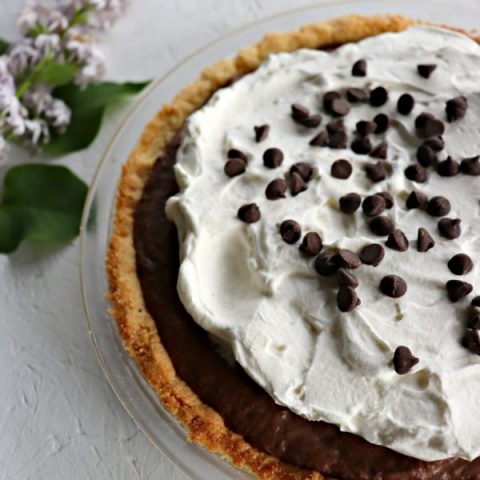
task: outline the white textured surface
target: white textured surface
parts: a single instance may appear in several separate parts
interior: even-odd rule
[[[0,256],[1,325],[0,348],[0,381],[1,387],[0,420],[0,480],[137,479],[186,480],[185,476],[165,460],[159,452],[146,440],[126,414],[103,377],[87,335],[80,299],[77,266],[78,251],[76,242],[61,249],[44,249],[22,248],[11,257]],[[226,31],[253,19],[296,5],[295,0],[132,0],[132,6],[127,16],[119,22],[108,38],[112,59],[109,78],[139,80],[160,75],[188,53]],[[95,144],[87,150],[63,160],[88,182],[100,155],[125,113],[126,107],[110,113]],[[0,36],[11,39],[16,35],[15,20],[24,0],[0,0]],[[11,160],[17,163],[27,159],[19,154]],[[475,4],[477,0],[462,0],[463,4]]]

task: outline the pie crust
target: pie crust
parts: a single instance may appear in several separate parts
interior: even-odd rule
[[[271,53],[295,50],[301,48],[319,48],[359,41],[364,38],[386,32],[399,32],[416,23],[427,23],[396,15],[366,17],[351,15],[309,25],[287,33],[270,34],[258,43],[240,51],[235,58],[222,60],[204,69],[199,78],[181,90],[171,103],[165,105],[146,127],[136,147],[123,168],[118,191],[114,229],[107,255],[107,267],[110,284],[111,313],[115,319],[127,350],[136,361],[143,374],[167,409],[182,423],[189,433],[189,439],[212,451],[227,457],[236,467],[249,470],[263,480],[321,480],[325,478],[320,473],[304,470],[281,462],[274,457],[253,448],[240,436],[227,429],[220,415],[201,401],[185,382],[177,376],[170,359],[162,344],[153,319],[147,311],[136,269],[136,262],[133,234],[134,213],[154,164],[191,113],[202,106],[213,93],[233,79],[256,69]]]

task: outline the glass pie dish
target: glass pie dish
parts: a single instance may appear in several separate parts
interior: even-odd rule
[[[445,23],[469,30],[475,27],[478,11],[451,1],[436,2],[416,1],[382,1],[352,1],[328,3],[296,9],[263,19],[238,29],[220,38],[194,53],[153,84],[138,101],[127,116],[110,143],[97,167],[87,200],[83,217],[80,250],[80,264],[81,286],[88,329],[101,365],[109,382],[127,411],[150,440],[172,461],[192,479],[204,480],[252,478],[249,474],[236,469],[220,458],[189,442],[186,438],[186,433],[176,420],[166,411],[125,350],[114,320],[108,314],[109,302],[104,296],[108,289],[104,258],[111,231],[116,189],[121,167],[134,147],[145,125],[165,103],[172,99],[180,86],[186,85],[195,79],[202,68],[222,58],[232,55],[241,48],[249,45],[269,32],[291,30],[302,25],[338,16],[355,13],[367,14],[396,13],[427,20],[439,24]]]

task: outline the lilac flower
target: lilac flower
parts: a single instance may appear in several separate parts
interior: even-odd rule
[[[86,43],[72,39],[67,42],[66,49],[72,59],[82,65],[80,70],[75,79],[75,83],[82,85],[97,81],[104,75],[106,68],[106,59],[104,53],[96,43]]]
[[[29,0],[21,13],[17,23],[21,31],[24,35],[28,36],[37,31],[49,33],[56,32],[61,32],[67,29],[69,23],[68,19],[61,10],[41,5],[35,0]]]
[[[97,11],[91,17],[90,25],[94,27],[102,30],[106,30],[111,27],[112,23],[120,17],[123,13],[125,9],[127,4],[126,0],[96,0],[97,6]],[[92,2],[95,3],[95,0]]]
[[[49,107],[52,101],[51,90],[49,87],[44,84],[40,84],[26,92],[22,99],[25,106],[30,110],[33,115],[37,117],[42,115]]]
[[[35,48],[43,55],[50,53],[58,52],[60,48],[61,40],[58,34],[52,33],[54,34],[40,34],[34,39],[33,43]]]
[[[98,82],[105,74],[106,66],[105,61],[99,56],[91,58],[89,62],[84,65],[78,73],[75,78],[75,82],[77,85],[84,86],[90,83]]]
[[[72,4],[74,8],[78,10],[87,9],[91,9],[98,10],[105,9],[107,4],[107,0],[73,0]]]
[[[71,110],[62,100],[53,97],[52,93],[55,81],[50,85],[39,80],[52,63],[71,65],[79,69],[73,83],[83,86],[101,79],[106,69],[106,61],[105,54],[95,41],[95,30],[106,30],[124,11],[128,0],[70,0],[65,4],[51,7],[40,4],[38,0],[27,0],[27,4],[19,16],[18,25],[23,35],[21,40],[9,48],[6,54],[0,57],[0,156],[6,152],[5,144],[12,136],[23,140],[30,145],[48,142],[53,131],[64,132],[71,121]]]
[[[10,98],[10,102],[4,106],[7,107],[0,112],[0,127],[3,123],[3,130],[13,134],[15,136],[22,136],[25,132],[25,117],[27,112],[18,99],[14,96]]]
[[[89,8],[93,9],[93,14],[90,19],[94,19],[98,16],[108,17],[110,20],[114,20],[124,13],[128,2],[127,0],[74,0],[74,5],[78,5],[79,8]]]
[[[7,131],[11,132],[15,135],[22,136],[25,130],[24,119],[24,109],[16,96],[16,93],[14,80],[9,70],[6,56],[2,56],[0,59],[0,133]]]
[[[15,83],[14,79],[9,70],[8,58],[4,55],[5,56],[0,56],[0,89],[8,89],[11,95],[15,93]],[[1,111],[1,105],[0,108]]]
[[[110,28],[112,24],[125,10],[129,0],[73,0],[73,1],[69,8],[70,11],[87,10],[89,11],[88,17],[83,25],[77,25],[79,30],[91,29],[106,30]]]
[[[36,119],[42,119],[48,123],[49,125],[57,130],[62,130],[70,123],[71,115],[71,110],[62,100],[52,97],[50,88],[45,85],[41,84],[26,92],[23,98],[23,103],[30,111]]]
[[[42,141],[43,143],[47,143],[50,138],[50,133],[47,122],[42,119],[29,119],[25,121],[25,125],[26,129],[25,134],[29,141],[32,146],[37,145]]]
[[[45,117],[48,119],[51,126],[60,131],[64,129],[70,123],[71,117],[71,111],[69,107],[61,100],[52,98],[52,101],[48,108],[45,111]]]
[[[35,48],[31,39],[24,39],[9,49],[8,54],[9,69],[15,77],[20,75],[37,64],[41,57],[41,53]]]

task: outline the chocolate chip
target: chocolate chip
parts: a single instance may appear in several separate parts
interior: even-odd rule
[[[386,191],[382,191],[374,194],[380,196],[385,200],[385,206],[387,209],[391,209],[394,205],[394,199],[392,195],[388,192]]]
[[[444,133],[445,127],[442,121],[436,118],[430,113],[423,112],[416,118],[415,123],[416,128],[419,135],[423,137],[431,137],[441,135]]]
[[[310,110],[306,107],[302,105],[296,103],[291,105],[291,115],[294,120],[300,122],[306,119],[310,116]]]
[[[356,123],[356,130],[360,136],[367,136],[372,133],[374,132],[377,127],[377,125],[374,121],[370,121],[362,120]]]
[[[385,200],[382,196],[378,195],[370,195],[372,196],[367,196],[364,200],[362,204],[362,209],[366,216],[376,216],[382,213],[386,209],[386,204]]]
[[[417,248],[418,252],[426,252],[432,248],[434,247],[435,243],[433,239],[427,230],[421,227],[418,229],[417,240]]]
[[[373,164],[367,165],[366,169],[365,169],[367,177],[374,182],[379,182],[385,179],[386,177],[386,173],[385,164],[383,161],[379,161]]]
[[[480,356],[480,331],[476,329],[472,330],[467,330],[467,331],[462,341],[463,346],[468,349],[472,353]]]
[[[451,206],[449,200],[442,196],[434,196],[428,201],[427,208],[427,212],[431,215],[435,217],[439,217],[447,215],[451,211]]]
[[[265,192],[266,198],[270,200],[274,200],[282,198],[285,198],[286,195],[287,185],[286,181],[282,178],[276,178],[269,183],[266,188]]]
[[[413,355],[411,351],[408,347],[404,346],[400,346],[396,348],[394,354],[393,363],[394,369],[397,374],[402,375],[406,374],[411,371],[414,366],[419,363],[419,359]]]
[[[451,272],[457,275],[463,275],[470,272],[473,268],[473,261],[468,255],[464,254],[456,254],[449,260],[447,265]]]
[[[435,64],[421,64],[417,65],[417,70],[420,76],[424,78],[428,79],[433,72],[437,67],[437,65]]]
[[[406,294],[407,289],[407,285],[405,281],[400,277],[396,275],[390,275],[383,277],[380,283],[380,290],[386,295],[393,298],[397,298],[401,297]]]
[[[422,209],[426,209],[428,202],[428,197],[424,193],[417,191],[412,191],[409,195],[406,201],[406,205],[407,209],[413,209],[417,208]]]
[[[437,169],[437,173],[442,176],[446,177],[450,177],[458,175],[460,168],[460,164],[454,160],[449,156],[445,160],[438,163]]]
[[[356,253],[348,249],[339,249],[338,253],[334,256],[333,261],[337,264],[339,268],[354,269],[358,268],[361,264],[360,259]]]
[[[441,135],[444,133],[445,128],[443,123],[441,120],[434,118],[430,119],[428,119],[424,128],[422,132],[424,137],[429,137]]]
[[[264,125],[254,127],[255,135],[255,139],[257,143],[259,143],[266,139],[268,136],[270,128],[268,124],[264,124]]]
[[[386,132],[389,127],[390,123],[390,119],[387,115],[383,113],[380,113],[375,116],[373,120],[376,125],[375,134],[381,134],[385,132]]]
[[[383,105],[387,102],[388,98],[388,94],[387,90],[383,87],[379,86],[374,89],[370,92],[369,101],[371,106],[376,107],[382,106]]]
[[[414,107],[415,101],[412,95],[405,93],[400,96],[397,102],[397,110],[400,114],[404,115],[408,115],[412,111]]]
[[[405,175],[409,180],[414,181],[418,183],[423,183],[427,180],[428,176],[426,169],[420,165],[416,164],[412,164],[405,169]]]
[[[343,131],[336,131],[338,132],[331,133],[329,137],[329,144],[330,148],[338,149],[345,148],[346,148],[348,139],[347,134]]]
[[[339,199],[339,206],[341,211],[346,214],[351,214],[355,212],[359,207],[361,203],[361,198],[359,194],[351,192],[343,196]]]
[[[316,127],[320,124],[322,120],[322,116],[319,114],[314,115],[310,115],[310,112],[308,108],[296,103],[291,105],[291,115],[294,120],[298,123],[308,128],[312,128]]]
[[[467,322],[467,328],[479,330],[480,328],[480,312],[478,308],[473,307],[470,309],[469,316]]]
[[[323,106],[326,111],[329,112],[331,111],[332,104],[334,100],[340,99],[342,98],[340,93],[336,91],[328,91],[330,92],[326,92],[323,96]]]
[[[248,162],[248,158],[246,154],[238,149],[232,148],[233,149],[229,149],[227,153],[227,157],[230,159],[238,158],[243,160],[246,164]]]
[[[369,223],[369,227],[372,232],[376,235],[381,236],[385,236],[389,234],[393,231],[394,227],[394,223],[389,217],[385,216],[377,216],[372,219]]]
[[[299,123],[305,127],[310,128],[315,128],[321,124],[323,118],[321,114],[314,114],[316,115],[312,115],[307,118],[303,120],[297,122]]]
[[[325,131],[320,131],[316,136],[312,138],[309,144],[312,146],[322,146],[322,147],[327,145],[329,141],[328,133]]]
[[[390,234],[387,239],[386,244],[389,248],[402,252],[408,250],[409,242],[404,233],[399,229],[394,229]]]
[[[458,280],[449,280],[446,284],[447,293],[449,298],[451,302],[457,302],[457,301],[471,293],[474,287],[469,283]]]
[[[331,102],[330,113],[335,116],[345,116],[350,110],[350,106],[348,102],[344,99],[342,98],[338,98],[336,99],[335,99]]]
[[[234,177],[239,175],[245,172],[246,168],[246,164],[244,160],[240,158],[232,158],[227,161],[224,167],[224,171],[227,176],[230,177]]]
[[[289,244],[293,244],[297,242],[301,237],[301,228],[299,224],[293,220],[289,219],[282,222],[280,226],[280,233],[282,238],[285,242]]]
[[[424,144],[423,144],[417,149],[416,158],[420,165],[424,167],[428,167],[435,163],[436,159],[436,155],[434,151],[428,146]]]
[[[367,94],[365,90],[358,88],[348,88],[346,92],[347,100],[351,103],[365,102],[367,99]]]
[[[382,261],[384,257],[385,251],[382,245],[378,244],[370,244],[363,247],[359,253],[359,257],[363,263],[367,265],[376,266]]]
[[[443,150],[445,144],[442,136],[438,135],[440,136],[433,137],[428,139],[423,142],[423,145],[427,146],[436,152]]]
[[[307,190],[308,187],[306,183],[300,174],[296,172],[293,172],[290,177],[290,191],[293,197],[306,190]]]
[[[313,171],[313,170],[312,166],[308,163],[304,162],[299,162],[294,164],[293,164],[291,168],[290,169],[290,173],[292,174],[296,172],[297,173],[301,176],[303,180],[307,182],[311,179]]]
[[[466,158],[462,159],[460,167],[463,174],[474,176],[479,176],[480,174],[480,156],[473,156],[475,157]]]
[[[264,152],[263,157],[263,161],[264,165],[268,168],[275,168],[279,167],[282,163],[284,158],[284,154],[280,149],[276,148],[269,148]]]
[[[471,306],[476,307],[480,307],[480,296],[477,296],[473,298],[471,302]]]
[[[367,154],[371,152],[372,146],[370,141],[368,137],[359,137],[352,141],[351,146],[352,151],[353,151],[358,154]]]
[[[432,113],[426,112],[421,112],[415,119],[415,128],[420,130],[425,128],[427,121],[427,120],[435,118]]]
[[[334,162],[331,167],[331,175],[336,178],[341,179],[345,179],[349,178],[352,173],[352,166],[348,160],[343,159],[339,159]]]
[[[352,75],[362,77],[366,76],[367,72],[367,63],[365,59],[359,59],[353,64],[352,69]]]
[[[472,300],[471,305],[472,305],[469,312],[469,317],[467,321],[467,328],[470,329],[476,330],[480,330],[480,311],[478,307],[473,305],[474,301],[480,297],[476,297]]]
[[[303,238],[302,242],[299,248],[301,252],[309,256],[315,256],[321,251],[323,247],[323,243],[321,238],[319,234],[315,232],[308,232]]]
[[[321,253],[316,257],[314,265],[317,272],[318,273],[323,276],[332,276],[337,272],[338,268],[337,264],[334,261],[335,253],[328,251]]]
[[[344,122],[342,118],[341,118],[330,121],[326,126],[326,130],[327,128],[328,133],[332,134],[336,132],[343,131],[345,131],[345,127]]]
[[[257,222],[261,218],[261,214],[260,209],[257,204],[253,203],[249,203],[251,204],[246,204],[239,208],[237,215],[240,220],[244,222],[249,224]]]
[[[375,158],[385,159],[387,158],[388,144],[385,140],[372,149],[372,150],[369,155],[370,157]]]
[[[340,268],[337,272],[336,276],[338,285],[341,286],[350,287],[354,289],[358,287],[359,283],[355,276],[352,274],[347,270],[343,268]]]
[[[446,113],[448,122],[452,122],[460,119],[464,117],[468,108],[468,104],[467,100],[465,96],[458,96],[446,102]]]
[[[337,295],[337,306],[341,312],[347,312],[351,311],[360,305],[360,301],[355,291],[352,287],[347,286],[343,286],[338,289]]]
[[[448,239],[454,239],[458,238],[461,234],[461,226],[460,228],[461,221],[460,219],[444,218],[439,221],[437,225],[439,230],[440,235]]]

